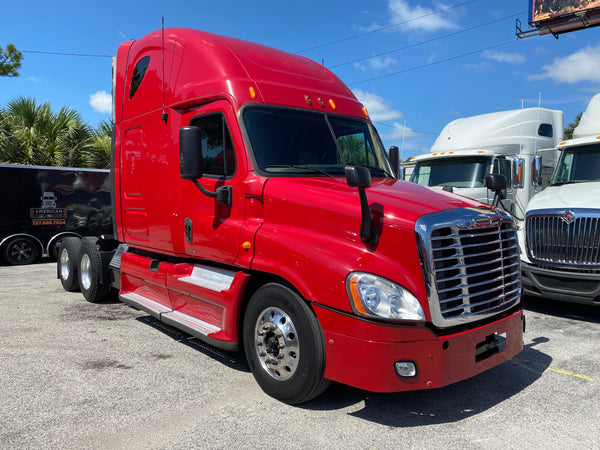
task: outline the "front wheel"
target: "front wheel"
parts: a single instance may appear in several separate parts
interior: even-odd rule
[[[262,286],[251,299],[244,317],[243,330],[244,349],[248,363],[255,379],[265,393],[283,402],[290,404],[297,404],[311,400],[323,392],[329,386],[329,380],[324,379],[325,363],[325,347],[323,333],[314,314],[300,296],[288,287],[275,283]]]
[[[34,240],[27,237],[17,237],[10,240],[9,241],[4,248],[4,257],[7,263],[14,265],[25,265],[33,263],[39,255],[38,245]]]

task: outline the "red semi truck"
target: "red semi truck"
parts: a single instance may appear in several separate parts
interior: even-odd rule
[[[88,302],[100,301],[111,288],[118,289],[120,300],[221,349],[243,348],[253,375],[265,393],[290,404],[308,401],[323,392],[331,380],[372,391],[391,392],[441,387],[473,376],[512,358],[522,350],[524,323],[518,250],[515,226],[509,214],[463,197],[398,180],[394,174],[397,163],[391,164],[364,107],[333,73],[311,60],[253,43],[194,30],[175,28],[156,31],[138,40],[122,43],[113,62],[114,140],[113,169],[114,239],[67,239],[62,247],[57,271],[65,289],[81,289]]]

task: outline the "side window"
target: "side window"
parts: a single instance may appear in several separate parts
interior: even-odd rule
[[[546,123],[541,123],[538,129],[538,135],[540,136],[552,138],[553,136],[553,129],[552,124]]]
[[[494,160],[493,174],[494,173],[504,174],[507,180],[507,185],[510,186],[512,185],[512,170],[511,161],[503,158],[499,158]]]
[[[132,99],[140,85],[144,76],[146,72],[150,61],[150,57],[146,56],[139,61],[136,65],[131,80],[131,82],[129,98]]]
[[[203,139],[202,146],[203,168],[203,175],[211,175],[221,177],[229,177],[234,175],[236,167],[235,153],[230,133],[224,116],[220,113],[214,113],[206,116],[195,118],[191,121],[190,125],[200,128]]]

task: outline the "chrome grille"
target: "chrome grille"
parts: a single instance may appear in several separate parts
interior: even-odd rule
[[[485,318],[507,309],[519,302],[521,293],[520,267],[516,231],[513,221],[507,213],[495,210],[469,208],[445,211],[423,217],[418,221],[416,230],[420,246],[420,253],[424,274],[428,287],[429,302],[434,324],[441,327],[445,327]]]
[[[583,209],[560,210],[543,210],[529,212],[526,217],[526,241],[529,258],[534,262],[544,266],[568,269],[600,270],[600,216],[597,210]]]

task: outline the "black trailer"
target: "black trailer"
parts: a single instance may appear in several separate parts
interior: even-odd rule
[[[99,236],[103,234],[113,234],[109,170],[13,165],[0,164],[0,252],[3,258],[9,264],[22,265],[31,263],[40,257],[56,257],[58,245],[63,238],[69,236]]]

